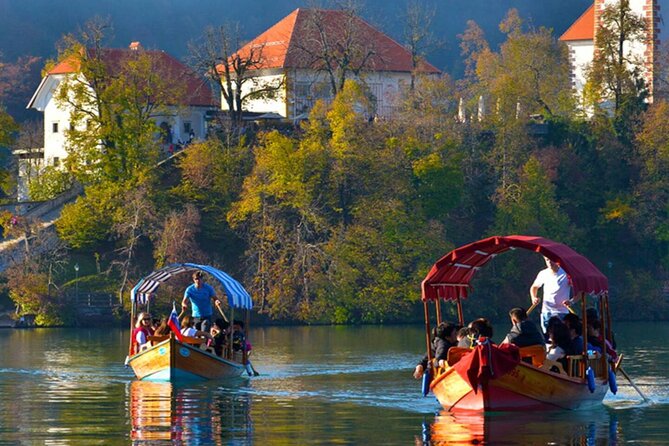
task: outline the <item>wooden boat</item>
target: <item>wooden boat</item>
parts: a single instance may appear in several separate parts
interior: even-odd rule
[[[149,342],[143,346],[138,353],[132,355],[132,338],[130,352],[125,364],[132,368],[138,379],[158,381],[192,381],[231,378],[239,378],[245,370],[251,375],[253,370],[246,352],[232,352],[232,340],[229,338],[227,345],[231,348],[225,349],[222,357],[217,356],[213,349],[206,347],[203,339],[183,336],[179,339],[173,333],[168,336],[149,336]],[[241,284],[222,271],[209,266],[185,263],[171,265],[153,272],[138,282],[131,292],[132,307],[131,324],[139,306],[144,305],[148,308],[160,284],[177,275],[202,270],[218,281],[227,296],[230,309],[230,321],[234,321],[234,309],[245,309],[248,322],[248,312],[252,307],[251,298]],[[249,330],[247,322],[244,330]]]
[[[173,334],[164,339],[157,337],[151,337],[152,346],[129,359],[129,363],[138,378],[143,380],[164,381],[191,381],[240,377],[246,369],[244,363],[236,362],[217,356],[213,351],[201,349],[202,339],[185,337],[183,342],[178,341]]]
[[[611,340],[611,323],[608,302],[608,282],[605,276],[588,260],[567,246],[544,238],[531,236],[495,236],[455,249],[435,263],[422,283],[422,297],[424,304],[427,349],[432,379],[428,387],[446,410],[501,411],[585,408],[600,404],[610,387],[615,390],[615,366],[605,354],[594,354],[587,349],[587,332],[583,329],[583,354],[567,357],[567,367],[547,360],[542,346],[520,348],[509,345],[495,345],[491,340],[481,339],[473,349],[450,348],[445,366],[439,367],[433,363],[431,350],[429,304],[435,304],[437,324],[441,322],[441,300],[455,302],[460,324],[464,326],[462,301],[468,294],[470,283],[477,271],[496,256],[511,249],[527,249],[538,253],[559,264],[569,276],[573,293],[580,297],[583,328],[587,325],[586,296],[596,296],[602,316],[602,329],[607,339]]]

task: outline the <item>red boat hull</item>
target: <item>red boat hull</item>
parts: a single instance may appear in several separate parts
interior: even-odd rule
[[[451,411],[459,410],[480,411],[516,411],[562,409],[578,409],[600,405],[608,389],[608,383],[597,378],[594,389],[591,393],[585,380],[551,372],[522,362],[509,372],[501,376],[490,379],[482,383],[475,389],[452,367],[447,367],[444,372],[436,376],[430,386],[432,391],[444,408]]]

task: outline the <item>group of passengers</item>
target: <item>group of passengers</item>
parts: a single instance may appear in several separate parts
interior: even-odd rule
[[[181,319],[181,335],[193,338],[201,338],[205,347],[211,347],[217,356],[223,356],[230,336],[230,324],[222,318],[216,319],[208,331],[202,330],[202,322],[194,320],[193,316],[187,315]],[[139,314],[132,333],[133,345],[133,354],[138,353],[143,345],[150,343],[150,336],[168,336],[171,331],[165,316],[157,323],[153,323],[150,314],[144,312]],[[232,348],[234,352],[250,351],[252,347],[246,339],[244,332],[244,322],[235,319],[232,326]]]
[[[493,330],[492,325],[486,318],[478,318],[465,327],[459,326],[450,322],[442,322],[435,327],[432,332],[432,339],[431,348],[435,363],[440,367],[444,367],[446,363],[448,352],[452,347],[458,347],[471,348],[479,339],[483,338],[490,339],[493,335]],[[416,367],[414,371],[414,377],[420,379],[428,366],[428,358],[427,354]]]
[[[559,362],[566,368],[566,357],[572,355],[579,355],[583,353],[584,346],[582,332],[582,322],[579,316],[573,313],[566,313],[564,317],[554,316],[548,319],[546,332],[542,333],[534,322],[529,319],[525,309],[517,307],[510,310],[509,315],[512,326],[501,344],[512,344],[518,347],[540,346],[544,347],[546,354],[546,359]],[[493,327],[486,318],[478,318],[465,327],[460,327],[450,322],[442,322],[433,330],[432,351],[436,366],[445,367],[449,349],[453,347],[473,348],[483,339],[491,339],[493,335]],[[607,354],[613,361],[617,356],[614,345],[606,339],[601,331],[601,323],[596,309],[590,307],[587,311],[587,330],[588,338],[587,351],[600,354],[606,345]],[[421,378],[428,365],[428,359],[426,355],[414,370],[414,377]]]
[[[212,324],[213,314],[212,301],[222,314],[220,307],[221,302],[216,296],[213,287],[204,282],[204,276],[201,271],[197,271],[192,274],[193,284],[187,287],[182,300],[182,315],[191,304],[191,314],[183,316],[180,322],[182,335],[194,338],[202,338],[205,347],[211,347],[218,356],[222,356],[226,349],[228,338],[232,337],[232,348],[233,352],[251,351],[251,346],[246,339],[243,322],[238,320],[233,321],[231,333],[229,321],[218,318]],[[148,313],[139,313],[132,335],[132,354],[140,352],[141,347],[149,342],[149,336],[168,336],[171,330],[167,317],[153,321]]]
[[[543,333],[528,317],[527,311],[522,308],[513,308],[509,313],[512,326],[502,343],[512,344],[518,347],[545,346],[546,359],[566,363],[566,357],[570,355],[581,355],[584,350],[581,319],[570,309],[577,299],[570,298],[571,291],[568,276],[558,263],[544,256],[546,268],[539,272],[530,288],[530,297],[533,307],[539,303],[538,291],[543,288],[543,300],[541,314]],[[449,322],[441,322],[432,333],[432,350],[436,365],[444,367],[448,351],[452,346],[472,348],[480,338],[491,339],[493,334],[490,322],[483,317],[473,321],[466,327],[459,327]],[[601,323],[597,310],[591,307],[587,312],[587,350],[601,354],[604,349],[612,361],[616,359],[615,345],[607,340],[601,330]],[[421,378],[428,365],[428,359],[426,355],[414,370],[414,377]]]

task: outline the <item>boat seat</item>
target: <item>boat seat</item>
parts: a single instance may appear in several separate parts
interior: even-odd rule
[[[563,365],[560,362],[548,359],[544,359],[541,369],[542,369],[554,372],[556,372],[552,369],[555,368],[559,371],[555,373],[565,374],[566,376],[567,372],[564,369]]]
[[[531,358],[531,362],[533,366],[537,367],[541,367],[546,357],[546,353],[545,346],[540,344],[528,346],[519,347],[519,349],[521,360],[528,358]]]
[[[569,376],[576,377],[583,377],[584,375],[585,369],[583,365],[584,361],[584,355],[566,355],[567,363],[567,372]]]
[[[182,336],[182,338],[181,342],[187,344],[198,345],[198,346],[203,343],[206,342],[206,339],[198,337],[196,337]]]
[[[200,349],[206,352],[216,356],[216,355],[215,351],[213,347],[209,346],[205,343],[203,343],[200,345]]]
[[[467,347],[452,347],[448,350],[447,357],[447,365],[451,366],[458,362],[463,356],[472,351],[472,349]]]
[[[171,336],[168,335],[151,335],[147,338],[151,345],[155,345],[166,340]]]

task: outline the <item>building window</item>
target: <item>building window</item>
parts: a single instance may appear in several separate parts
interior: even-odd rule
[[[191,122],[184,122],[184,134],[189,135],[192,131],[192,126]]]
[[[59,129],[58,126],[58,122],[53,122],[52,125],[52,133],[58,133]]]
[[[60,162],[59,157],[54,157],[53,159],[53,163],[54,167],[58,167],[60,164]]]

